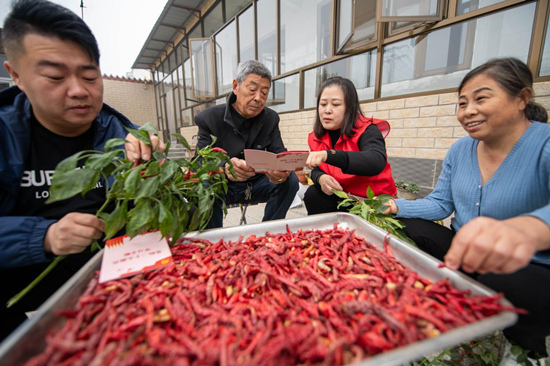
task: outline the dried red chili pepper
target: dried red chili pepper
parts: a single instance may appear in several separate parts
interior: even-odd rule
[[[215,243],[202,239],[186,238],[179,239],[172,248],[175,265],[116,282],[98,284],[95,278],[74,308],[63,312],[69,319],[61,331],[48,338],[48,346],[44,353],[31,360],[29,364],[148,364],[266,364],[312,364],[318,363],[340,365],[424,339],[505,310],[521,311],[504,307],[499,303],[501,296],[476,297],[452,287],[447,279],[433,283],[400,263],[390,254],[388,243],[382,244],[386,251],[381,251],[352,231],[335,226],[326,230],[302,230],[256,236],[241,237],[234,243],[221,240]]]

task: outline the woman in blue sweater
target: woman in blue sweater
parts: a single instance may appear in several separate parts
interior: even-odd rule
[[[441,175],[433,192],[425,198],[413,201],[397,200],[390,202],[392,213],[406,224],[406,234],[423,250],[444,261],[448,267],[465,271],[482,283],[498,292],[502,292],[515,306],[529,310],[529,315],[520,315],[518,323],[504,331],[506,336],[526,348],[546,356],[545,336],[550,335],[550,292],[546,286],[550,283],[550,127],[546,122],[546,110],[531,101],[533,94],[531,72],[522,61],[512,58],[492,60],[472,70],[465,76],[458,89],[458,119],[468,135],[455,143],[445,158]],[[432,222],[449,216],[455,212],[450,229]]]

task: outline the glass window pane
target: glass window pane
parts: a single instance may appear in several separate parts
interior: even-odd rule
[[[351,46],[364,42],[375,39],[376,21],[376,0],[365,0],[363,1],[356,1],[355,4],[354,33],[350,41]]]
[[[353,13],[353,0],[341,0],[339,3],[339,12],[338,27],[338,49],[342,48],[347,41],[351,35],[352,31],[353,21],[352,17]]]
[[[186,95],[186,102],[187,107],[191,106],[195,104],[196,104],[196,100],[193,96],[192,72],[191,69],[191,60],[187,59],[184,64],[185,87]]]
[[[265,105],[278,112],[290,111],[299,109],[299,75],[295,74],[273,82],[270,92],[270,98]]]
[[[237,59],[236,28],[235,20],[233,21],[215,36],[215,45],[216,63],[218,94],[224,94],[232,90],[232,81],[236,74],[238,63]]]
[[[381,96],[383,97],[450,88],[456,88],[463,77],[468,71],[492,58],[499,57],[517,57],[526,63],[528,55],[534,19],[534,14],[536,3],[530,3],[525,5],[496,13],[438,30],[427,35],[405,40],[386,46],[384,52]]]
[[[457,15],[460,15],[466,13],[485,7],[498,3],[505,1],[503,0],[458,0],[457,9]]]
[[[163,130],[167,130],[168,128],[166,122],[166,107],[165,109],[166,103],[166,96],[162,96],[160,100],[161,106],[161,110],[160,108],[161,114],[161,115],[159,118],[159,129]]]
[[[200,38],[203,37],[202,34],[201,23],[199,22],[191,31],[189,34],[188,39],[196,38]]]
[[[193,85],[194,97],[198,97],[213,96],[212,70],[211,49],[211,43],[209,39],[203,39],[199,40],[191,40],[192,60],[192,69]]]
[[[383,17],[406,16],[434,16],[438,15],[438,0],[382,0],[382,7],[381,11]]]
[[[547,25],[544,44],[543,48],[541,65],[540,69],[539,76],[549,76],[550,74],[550,21]]]
[[[7,60],[6,56],[0,54],[0,66],[1,64],[0,71],[0,77],[5,78],[11,78],[10,74],[9,74],[4,66],[3,66],[5,61]]]
[[[219,2],[204,18],[204,37],[209,37],[219,30],[224,24],[222,2]]]
[[[323,82],[327,79],[334,76],[341,76],[349,79],[354,83],[360,100],[374,99],[374,91],[376,64],[376,58],[377,54],[376,49],[362,54],[343,59],[309,70],[304,73],[304,108],[312,108],[316,107],[318,93]]]
[[[244,13],[239,16],[239,36],[240,58],[241,61],[255,59],[254,32],[254,7],[249,7]]]
[[[168,62],[170,72],[172,72],[176,69],[178,65],[177,63],[176,56],[177,52],[173,51],[169,54],[168,59],[169,64]]]
[[[165,59],[159,66],[159,67],[157,70],[158,79],[159,81],[165,79],[168,74],[163,70],[168,70],[167,62],[169,62]]]
[[[177,132],[176,127],[175,111],[174,100],[173,90],[171,88],[168,92],[167,90],[165,101],[166,99],[167,127],[171,134],[172,133]],[[172,135],[170,139],[175,141],[175,139]]]
[[[298,2],[294,0],[280,0],[281,18],[280,34],[281,56],[281,74],[330,57],[330,29],[332,6],[332,2],[324,0],[313,0]]]
[[[157,117],[161,117],[161,104],[160,100],[162,89],[161,90],[161,85],[160,83],[154,88],[156,89],[155,98],[156,105]]]
[[[276,33],[277,28],[276,19],[276,1],[260,1],[256,3],[257,9],[257,16],[258,60],[268,67],[270,69],[273,76],[277,75],[277,66],[276,40],[277,42]]]
[[[182,127],[192,126],[193,125],[193,121],[192,108],[188,108],[188,109],[183,110],[181,114],[182,114]],[[190,143],[191,145],[191,141],[187,141]]]
[[[250,0],[227,0],[225,1],[226,11],[226,20],[230,20],[232,18],[241,11]]]
[[[177,70],[177,76],[178,74],[177,83],[177,87],[179,92],[180,100],[180,109],[183,108],[187,107],[185,97],[185,81],[183,71],[183,67],[184,66],[180,65]]]

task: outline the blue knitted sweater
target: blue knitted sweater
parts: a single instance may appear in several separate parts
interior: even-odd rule
[[[441,220],[455,212],[455,216],[452,220],[452,227],[457,231],[466,223],[475,217],[484,216],[501,220],[523,215],[528,215],[538,217],[550,226],[550,124],[532,123],[513,148],[489,181],[482,185],[477,156],[478,141],[467,136],[454,143],[445,158],[442,171],[434,191],[425,198],[413,201],[399,199],[395,201],[399,209],[396,216],[404,218],[420,218],[428,220]],[[536,253],[532,261],[550,264],[550,251]]]

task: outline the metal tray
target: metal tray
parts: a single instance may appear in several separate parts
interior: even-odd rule
[[[100,266],[102,252],[99,252],[78,272],[48,300],[39,308],[36,315],[24,323],[0,345],[0,365],[19,365],[45,349],[45,335],[53,329],[59,329],[65,320],[55,312],[72,307],[83,292]],[[189,237],[198,237],[214,241],[221,239],[236,241],[242,234],[248,236],[253,234],[264,235],[268,231],[274,233],[285,232],[287,224],[291,231],[314,229],[330,229],[336,221],[340,227],[354,229],[356,233],[381,249],[386,232],[381,229],[354,215],[345,213],[331,213],[295,219],[273,221],[243,226],[207,230],[201,233],[194,232],[187,235]],[[453,329],[434,338],[413,343],[409,345],[376,355],[361,362],[359,366],[379,366],[402,365],[443,349],[512,325],[517,321],[517,314],[507,311],[462,327]],[[445,268],[438,268],[438,260],[392,236],[387,240],[397,259],[424,277],[437,281],[448,277],[453,286],[461,290],[469,289],[473,295],[492,295],[496,293],[461,273]],[[501,304],[512,306],[507,300],[502,299]]]

